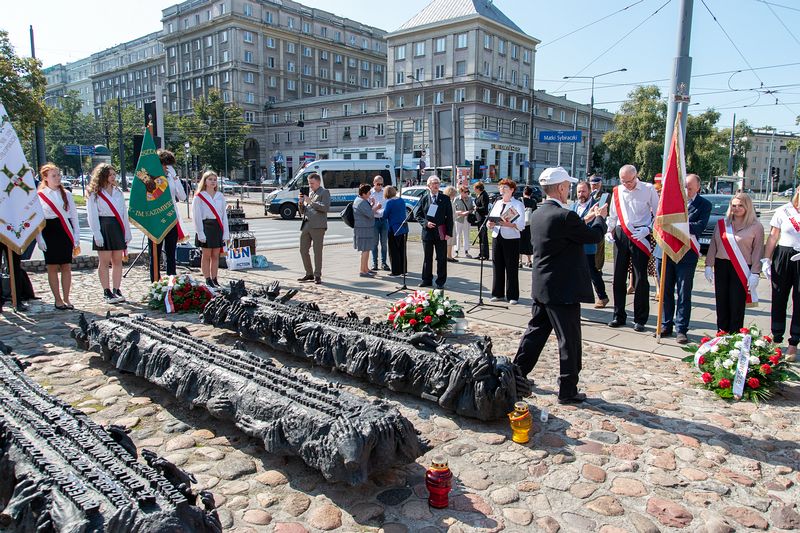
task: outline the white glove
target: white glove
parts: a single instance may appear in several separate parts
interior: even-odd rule
[[[767,279],[767,280],[771,281],[772,272],[771,271],[771,266],[772,262],[771,259],[767,258],[763,258],[760,260],[762,264],[762,271]]]
[[[709,266],[705,266],[705,277],[707,281],[712,285],[714,281],[714,277],[713,268]]]
[[[38,246],[42,252],[46,252],[47,250],[47,246],[44,241],[43,239],[37,241]]]
[[[605,235],[605,241],[611,244],[615,243],[614,242],[614,238],[611,232],[607,232]]]
[[[99,248],[103,248],[104,246],[104,240],[101,236],[99,239],[96,237],[94,237],[94,240],[96,244]]]
[[[759,274],[751,273],[748,280],[748,286],[751,293],[755,292],[759,282],[760,278]]]
[[[644,241],[649,234],[650,233],[649,229],[645,227],[640,227],[642,228],[635,228],[633,232],[632,232],[635,239],[640,241]]]

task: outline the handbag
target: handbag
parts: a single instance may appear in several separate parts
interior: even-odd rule
[[[345,224],[352,228],[354,228],[355,223],[354,218],[353,202],[349,202],[345,208],[342,212],[341,217]]]
[[[478,226],[478,223],[477,214],[472,212],[467,215],[467,219],[468,223],[472,226]]]

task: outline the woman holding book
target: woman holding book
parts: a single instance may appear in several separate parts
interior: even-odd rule
[[[212,171],[206,171],[201,178],[192,202],[193,221],[196,234],[196,246],[201,247],[201,269],[207,285],[211,287],[220,287],[217,278],[220,255],[226,242],[230,239],[225,197],[222,192],[218,192],[218,175]]]
[[[492,301],[497,301],[506,298],[511,305],[519,302],[519,261],[521,232],[525,227],[525,207],[521,201],[513,197],[516,186],[515,182],[509,179],[502,179],[497,186],[502,197],[494,204],[489,215],[488,226],[492,232],[493,260],[493,274]]]

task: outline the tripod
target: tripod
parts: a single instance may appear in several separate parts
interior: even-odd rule
[[[402,260],[403,268],[403,279],[402,286],[398,287],[394,290],[386,294],[386,296],[390,296],[402,290],[409,290],[406,284],[407,274],[407,247],[408,231],[403,242],[403,256]],[[393,234],[395,238],[398,236],[398,232],[404,227],[406,227],[409,220],[413,213],[411,209],[407,214],[403,222]]]
[[[504,305],[485,303],[482,296],[483,290],[483,275],[485,258],[483,254],[480,254],[480,263],[479,286],[479,295],[478,300],[466,313],[471,313],[480,307],[493,307],[497,308],[508,309],[508,307]],[[474,245],[480,238],[483,232],[487,231],[486,225],[490,218],[487,216],[480,225],[478,230],[478,234],[472,244]]]

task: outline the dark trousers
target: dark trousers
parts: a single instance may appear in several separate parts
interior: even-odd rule
[[[35,298],[34,290],[28,275],[21,267],[21,255],[12,252],[12,262],[14,273],[16,292],[18,302],[22,302]],[[5,264],[8,268],[8,249],[4,243],[0,242],[0,265]],[[2,286],[0,289],[0,310],[4,303]],[[10,295],[8,301],[11,302]]]
[[[388,247],[391,272],[392,275],[400,275],[406,272],[406,234],[396,235],[390,231],[388,235]]]
[[[437,269],[437,274],[436,285],[440,287],[445,285],[447,277],[446,246],[446,241],[438,239],[434,241],[433,240],[423,241],[424,256],[421,277],[422,283],[427,285],[432,284],[433,272],[432,274],[433,264],[433,256],[435,250]]]
[[[602,276],[602,272],[597,268],[596,261],[596,254],[586,254],[587,262],[589,269],[591,280],[598,299],[607,299],[608,297]]]
[[[524,375],[528,375],[535,366],[551,332],[555,330],[559,348],[560,367],[559,384],[559,399],[573,398],[578,392],[577,386],[582,365],[582,350],[580,312],[580,304],[544,304],[534,301],[532,308],[532,317],[524,334],[521,339],[514,361],[521,369]]]
[[[733,267],[731,261],[717,258],[714,264],[714,286],[716,303],[717,323],[717,329],[727,332],[736,332],[743,327],[746,302],[746,293]]]
[[[674,328],[680,333],[687,333],[690,321],[691,311],[691,299],[694,276],[698,260],[697,254],[690,250],[684,256],[677,264],[667,257],[664,285],[663,304],[662,329],[670,331]],[[660,258],[657,262],[657,272],[660,273],[662,268],[662,262]],[[675,294],[677,288],[677,309]]]
[[[628,262],[632,263],[635,292],[634,293],[634,323],[646,325],[649,315],[649,283],[647,275],[647,268],[649,256],[630,240],[619,225],[614,230],[614,237],[616,252],[614,261],[613,284],[614,310],[614,320],[624,324],[627,319],[627,313],[625,309],[627,292]]]
[[[479,256],[488,259],[490,255],[489,250],[488,235],[488,231],[487,227],[483,224],[484,220],[479,220],[478,244],[479,242]]]
[[[800,338],[800,261],[790,261],[790,257],[797,252],[791,247],[777,246],[773,255],[771,287],[772,287],[771,330],[776,343],[782,341],[786,327],[786,315],[788,299],[791,291],[793,307],[788,344],[796,347]]]
[[[519,300],[519,257],[520,239],[504,239],[500,234],[495,238],[493,238],[493,284],[491,293],[493,297],[502,298],[509,300]]]
[[[157,245],[158,263],[159,266],[163,253],[166,263],[166,275],[176,275],[176,251],[178,239],[177,225],[170,230],[162,241]],[[149,241],[148,248],[151,259],[149,268],[150,270],[150,278],[151,282],[155,281],[155,273],[152,260],[153,254],[153,246],[152,241]]]

